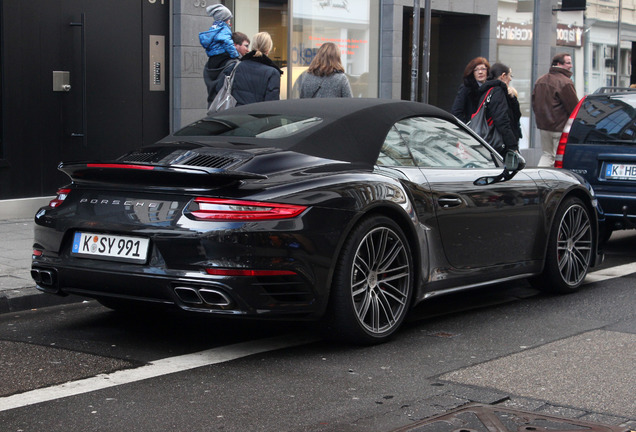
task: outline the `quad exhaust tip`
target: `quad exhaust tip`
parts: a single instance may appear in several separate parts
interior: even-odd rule
[[[218,290],[206,288],[197,288],[180,286],[173,288],[176,294],[182,302],[188,305],[201,306],[205,305],[215,307],[227,307],[233,303],[228,296],[222,292]]]
[[[59,289],[57,281],[57,271],[54,269],[44,269],[32,268],[30,273],[32,278],[35,282],[39,290],[51,293],[58,293]]]
[[[54,285],[56,281],[56,274],[55,270],[31,269],[31,275],[34,280],[37,284],[45,286],[50,287]]]

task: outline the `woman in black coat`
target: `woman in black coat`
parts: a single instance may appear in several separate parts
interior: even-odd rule
[[[488,118],[492,118],[494,125],[501,135],[504,143],[504,147],[495,149],[503,156],[508,151],[518,151],[519,147],[518,142],[522,135],[519,120],[521,115],[516,93],[512,87],[508,87],[512,77],[511,69],[507,66],[501,63],[495,63],[491,68],[489,79],[479,88],[481,96],[480,103],[486,98],[486,94],[490,94],[490,100],[487,105],[486,110],[486,114]]]
[[[490,65],[487,59],[483,57],[476,57],[468,63],[463,74],[463,84],[459,87],[458,92],[451,109],[451,113],[463,122],[468,124],[472,115],[477,109],[479,105],[480,95],[480,86],[486,81],[490,71]]]
[[[242,57],[240,63],[237,65],[232,88],[232,96],[237,100],[237,106],[263,101],[276,100],[280,100],[280,81],[282,72],[280,68],[267,56],[273,47],[273,43],[270,34],[266,32],[262,32],[255,35],[252,41],[252,48],[254,49]]]

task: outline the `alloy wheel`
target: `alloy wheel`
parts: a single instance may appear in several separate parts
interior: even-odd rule
[[[581,205],[576,204],[569,207],[562,217],[559,227],[557,242],[557,251],[558,267],[564,282],[570,285],[578,285],[587,274],[592,252],[592,229],[588,213]]]
[[[357,319],[363,328],[373,334],[382,334],[400,324],[408,304],[411,273],[410,263],[407,250],[400,237],[392,230],[386,227],[378,227],[368,232],[360,242],[353,261],[351,275],[351,294]]]

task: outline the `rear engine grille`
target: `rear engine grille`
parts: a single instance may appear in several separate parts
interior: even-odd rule
[[[191,150],[178,150],[167,153],[134,151],[120,158],[119,161],[126,163],[144,163],[168,166],[173,165],[203,167],[217,169],[225,169],[243,163],[251,158],[250,154],[239,152],[222,152],[222,154],[210,154],[210,152],[199,152]]]
[[[143,152],[135,152],[125,156],[125,157],[122,162],[150,162],[156,157],[157,153],[155,152],[141,153]]]
[[[190,166],[197,166],[213,168],[225,168],[237,162],[237,159],[225,157],[215,156],[202,155],[198,155],[193,158],[187,161],[183,164]]]

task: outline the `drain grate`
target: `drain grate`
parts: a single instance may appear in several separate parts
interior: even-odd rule
[[[611,426],[540,414],[509,409],[496,406],[476,405],[470,405],[416,423],[393,430],[392,432],[548,432],[552,431],[567,432],[629,432],[628,428],[616,426]]]

